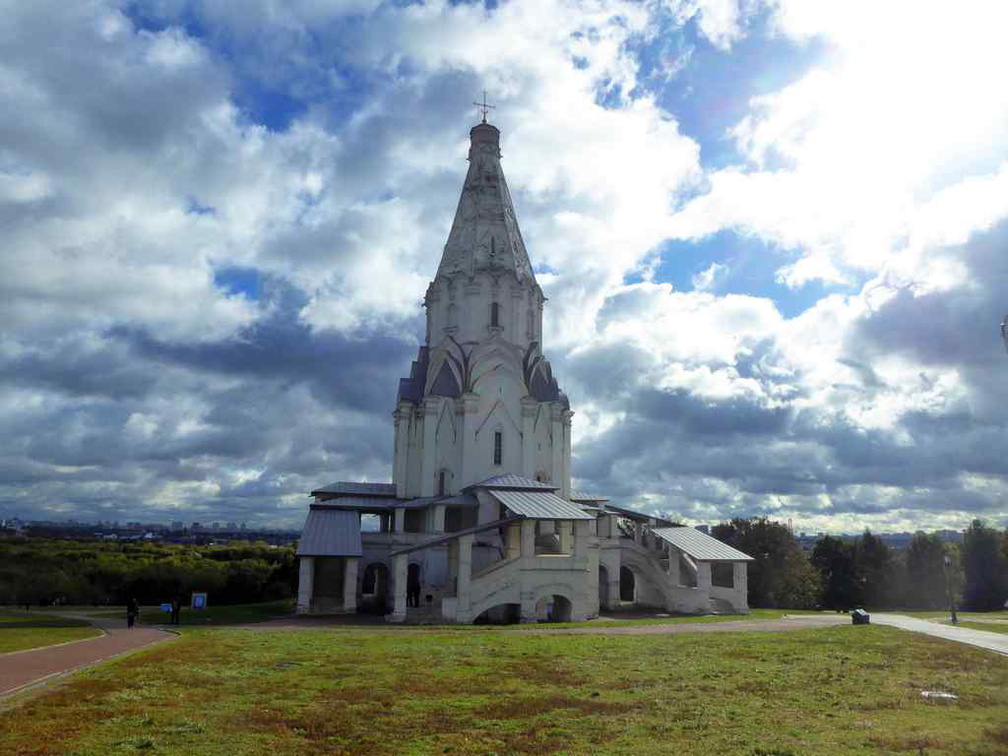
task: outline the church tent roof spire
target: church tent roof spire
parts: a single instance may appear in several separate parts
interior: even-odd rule
[[[486,122],[484,109],[484,121],[471,129],[470,135],[469,166],[454,219],[438,270],[438,276],[462,273],[472,275],[480,271],[511,271],[520,279],[536,280],[518,225],[510,195],[500,162],[500,132],[496,127]]]

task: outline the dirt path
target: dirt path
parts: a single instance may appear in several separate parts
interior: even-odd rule
[[[105,634],[96,638],[8,654],[0,657],[0,699],[26,690],[34,686],[84,667],[157,643],[176,637],[174,634],[150,627],[139,626],[130,631],[126,629],[124,620],[101,619],[93,621]]]

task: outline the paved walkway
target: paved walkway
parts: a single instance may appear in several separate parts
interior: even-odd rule
[[[990,650],[1008,656],[1008,635],[999,633],[982,631],[951,625],[947,625],[899,614],[879,613],[871,613],[871,622],[910,631],[917,632]]]
[[[176,637],[174,634],[150,627],[139,626],[130,631],[125,628],[125,620],[100,619],[92,622],[98,627],[105,631],[104,635],[95,638],[8,654],[0,657],[0,698],[12,695],[51,679],[112,658],[116,656]]]

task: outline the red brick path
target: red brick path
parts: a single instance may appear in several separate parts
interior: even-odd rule
[[[175,637],[172,633],[145,627],[137,627],[132,630],[120,629],[106,629],[106,634],[96,638],[74,642],[68,644],[13,653],[0,656],[0,698],[52,677],[111,658],[115,656]]]

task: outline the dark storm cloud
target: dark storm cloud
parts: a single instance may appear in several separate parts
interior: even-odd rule
[[[174,343],[158,339],[147,332],[123,327],[114,328],[109,335],[130,347],[143,360],[180,367],[189,370],[235,376],[250,380],[309,384],[319,400],[332,407],[343,407],[365,412],[391,411],[397,378],[408,373],[409,360],[416,354],[416,344],[365,329],[352,333],[314,330],[300,319],[300,310],[308,301],[306,296],[285,282],[268,278],[264,284],[263,304],[266,314],[230,338],[216,342]]]

